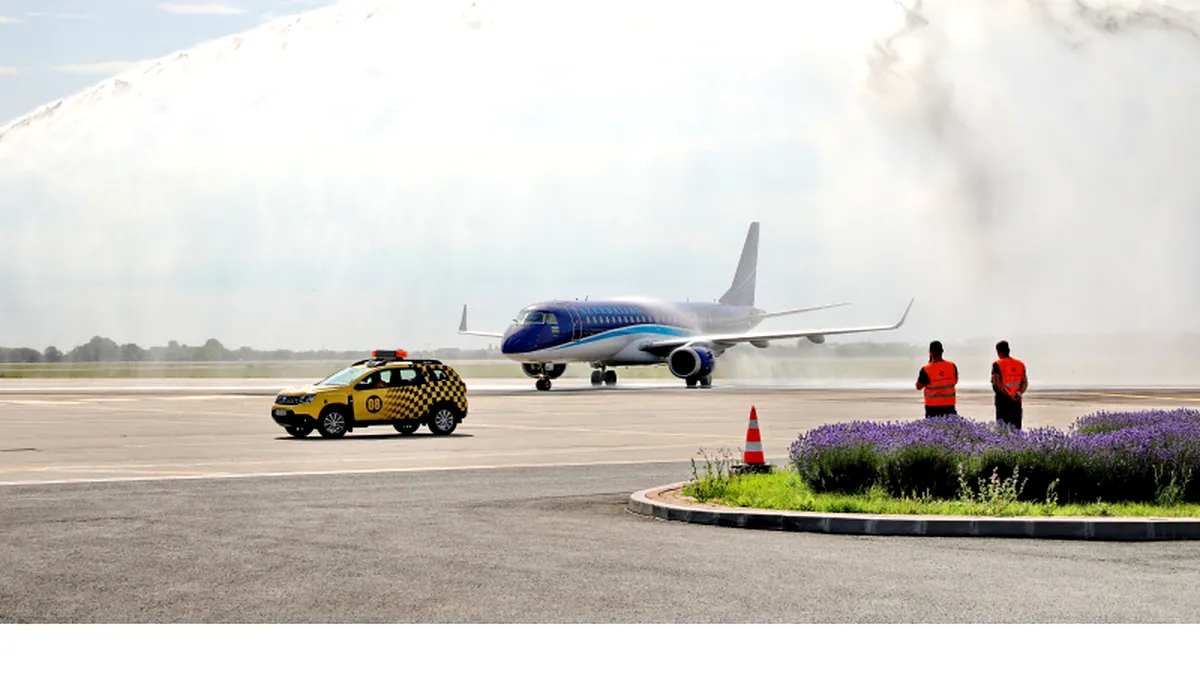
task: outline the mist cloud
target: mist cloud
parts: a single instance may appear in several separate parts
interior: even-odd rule
[[[633,294],[710,300],[725,290],[749,221],[763,222],[758,304],[770,309],[849,300],[854,307],[779,322],[779,326],[891,321],[913,294],[918,300],[901,339],[918,343],[979,335],[1198,330],[1196,267],[1200,141],[1192,118],[1200,100],[1200,61],[1190,6],[1127,2],[1128,9],[1071,2],[956,0],[905,5],[877,3],[751,3],[729,10],[678,3],[476,3],[476,7],[352,3],[269,24],[240,38],[212,43],[124,75],[0,135],[0,295],[6,316],[0,344],[80,343],[95,333],[142,343],[219,338],[227,343],[298,348],[393,343],[474,344],[453,335],[461,302],[470,302],[474,327],[504,326],[519,307],[539,299]]]

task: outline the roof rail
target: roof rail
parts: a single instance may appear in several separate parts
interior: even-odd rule
[[[358,360],[350,365],[366,365],[370,367],[376,367],[390,363],[400,362],[427,365],[444,365],[443,361],[436,359],[423,359],[403,358],[395,356],[386,356],[382,357],[372,357]]]

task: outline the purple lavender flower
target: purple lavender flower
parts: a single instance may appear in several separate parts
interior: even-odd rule
[[[927,465],[892,459],[917,449],[927,457],[929,448],[944,454],[950,468],[963,463],[975,477],[988,479],[995,468],[999,479],[1012,474],[1019,465],[1021,476],[1029,478],[1027,497],[1038,498],[1055,478],[1061,481],[1057,492],[1071,502],[1096,499],[1152,501],[1165,476],[1187,477],[1189,471],[1197,471],[1196,480],[1186,488],[1187,498],[1200,500],[1200,409],[1179,409],[1114,413],[1104,411],[1080,417],[1067,432],[1048,427],[1024,430],[952,416],[901,422],[851,422],[822,425],[799,435],[789,448],[790,459],[803,476],[829,486],[882,482],[887,470],[929,470]],[[913,485],[913,475],[900,482]],[[862,472],[874,472],[874,478],[861,476]]]

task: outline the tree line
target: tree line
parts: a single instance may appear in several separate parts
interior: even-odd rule
[[[337,350],[319,350],[297,351],[281,349],[273,350],[260,350],[245,346],[230,350],[215,338],[208,339],[203,345],[191,346],[172,340],[167,345],[145,348],[133,343],[119,344],[110,338],[95,336],[86,343],[64,352],[55,346],[50,346],[41,351],[31,348],[0,348],[0,363],[52,363],[185,362],[274,361],[309,360],[352,361],[369,356],[370,350],[341,351]],[[427,351],[408,350],[412,358],[486,358],[498,356],[498,351],[494,349],[467,350],[450,348]]]

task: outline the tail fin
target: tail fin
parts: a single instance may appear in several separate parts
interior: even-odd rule
[[[742,306],[753,306],[755,298],[755,288],[759,234],[759,222],[751,222],[735,275],[731,286],[719,300],[720,304]]]

